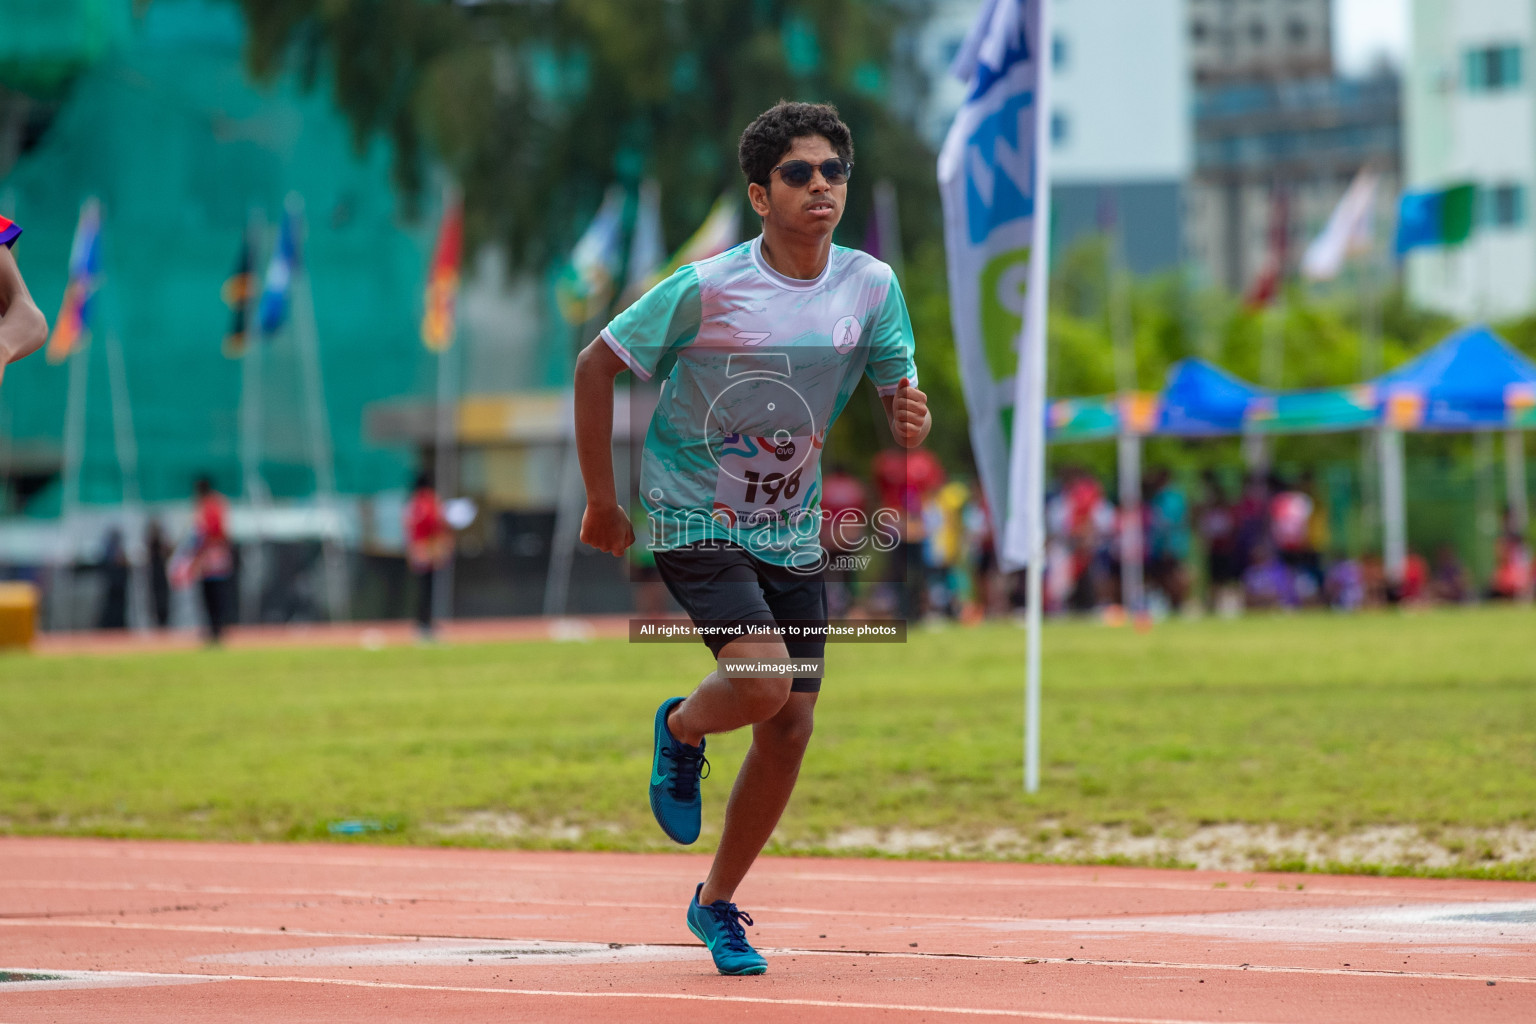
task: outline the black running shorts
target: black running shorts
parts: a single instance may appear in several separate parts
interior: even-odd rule
[[[737,545],[716,541],[705,541],[671,550],[655,552],[655,563],[665,585],[696,626],[714,628],[703,639],[717,659],[723,646],[745,633],[747,624],[821,626],[813,638],[785,638],[786,653],[793,658],[823,658],[827,612],[824,578],[819,568],[810,575],[763,561]],[[795,678],[791,692],[818,692],[821,678]]]

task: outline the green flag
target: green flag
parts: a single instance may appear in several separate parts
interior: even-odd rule
[[[1443,194],[1441,220],[1441,243],[1447,245],[1461,244],[1469,238],[1475,226],[1476,216],[1477,185],[1469,183],[1448,187]]]

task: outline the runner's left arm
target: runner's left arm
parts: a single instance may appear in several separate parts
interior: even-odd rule
[[[930,432],[932,425],[926,394],[917,388],[918,377],[915,365],[913,332],[907,308],[894,273],[890,279],[885,299],[872,320],[870,351],[866,374],[879,392],[894,439],[904,447],[911,448],[920,445]]]
[[[45,318],[32,299],[8,243],[20,232],[14,232],[9,241],[0,242],[0,381],[7,365],[28,355],[40,348],[46,340],[48,328]]]

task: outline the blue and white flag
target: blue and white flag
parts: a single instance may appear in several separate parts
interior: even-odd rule
[[[647,179],[640,186],[635,221],[632,233],[628,259],[626,283],[621,303],[626,306],[644,294],[655,275],[665,264],[667,256],[664,243],[661,216],[659,183],[654,179]]]
[[[613,185],[608,188],[602,204],[590,223],[578,240],[556,285],[557,305],[569,324],[582,325],[602,314],[613,296],[615,274],[622,255],[622,225],[626,194],[622,186]]]
[[[938,175],[943,203],[953,328],[970,420],[971,438],[982,484],[999,531],[998,553],[1005,569],[1021,568],[1043,544],[1040,509],[1043,503],[1045,358],[1049,181],[1047,170],[1049,114],[1048,2],[1041,0],[987,0],[950,71],[967,84],[967,96],[946,138],[939,158]]]
[[[291,208],[282,217],[278,240],[271,255],[266,271],[258,311],[259,324],[263,335],[272,335],[281,327],[287,318],[292,279],[299,261],[298,244],[298,215]]]

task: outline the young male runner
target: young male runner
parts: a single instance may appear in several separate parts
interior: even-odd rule
[[[851,134],[831,106],[782,102],[756,118],[740,137],[739,156],[751,205],[762,220],[762,235],[711,259],[682,267],[611,322],[577,359],[575,391],[577,443],[588,499],[580,536],[585,543],[618,556],[635,540],[629,516],[616,497],[611,458],[612,382],[620,371],[665,381],[642,452],[640,484],[659,573],[718,659],[765,661],[822,657],[825,634],[791,639],[774,630],[792,623],[825,627],[826,609],[820,544],[820,452],[826,433],[864,375],[878,388],[895,438],[907,448],[920,444],[932,427],[925,396],[916,386],[911,324],[891,268],[862,252],[834,246],[830,239],[844,208],[853,152]],[[722,837],[710,873],[689,902],[686,919],[723,974],[762,974],[767,963],[745,939],[752,920],[730,900],[775,827],[791,794],[811,731],[821,678],[727,677],[718,667],[687,697],[668,698],[656,712],[650,790],[651,809],[664,832],[678,843],[690,844],[699,836],[705,736],[751,725],[754,737],[727,804]]]
[[[28,355],[42,346],[46,340],[48,331],[46,319],[31,298],[10,248],[22,232],[20,226],[4,217],[0,217],[0,384],[7,365]]]

